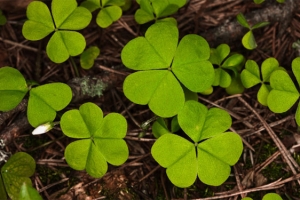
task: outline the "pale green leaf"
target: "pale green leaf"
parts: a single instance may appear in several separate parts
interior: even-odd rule
[[[80,56],[80,64],[83,69],[90,69],[94,64],[94,60],[98,57],[100,53],[100,49],[96,46],[91,46],[93,47],[90,47],[83,52]]]
[[[262,199],[263,200],[282,200],[282,198],[280,197],[281,196],[275,193],[269,193],[265,195],[264,195]]]
[[[256,24],[251,27],[252,30],[266,26],[270,24],[270,22],[260,22]]]
[[[26,39],[31,40],[39,40],[45,37],[51,33],[55,29],[50,11],[45,3],[38,1],[32,1],[28,6],[26,11],[28,19],[24,24],[22,29],[22,33]]]
[[[88,26],[92,18],[92,16],[89,10],[83,7],[77,7],[77,8],[73,10],[73,11],[63,22],[58,28],[62,30],[62,29],[69,30],[78,30],[83,29]]]
[[[0,111],[7,111],[11,110],[17,106],[19,104],[26,94],[28,90],[26,82],[22,74],[16,69],[6,66],[8,67],[4,67],[0,68]]]
[[[191,34],[184,37],[180,42],[176,51],[173,62],[172,66],[172,70],[176,76],[185,87],[190,90],[194,92],[202,92],[209,88],[212,84],[214,80],[214,69],[211,63],[207,60],[210,55],[210,49],[208,44],[206,40],[200,36]]]
[[[110,6],[108,7],[102,8],[97,16],[96,21],[99,26],[103,28],[107,28],[109,26],[114,22],[118,20],[122,15],[122,9],[118,6]]]
[[[53,18],[56,28],[59,28],[67,19],[74,11],[77,7],[77,1],[75,0],[63,0],[65,1],[57,0],[52,0],[51,9]]]
[[[84,1],[79,5],[86,8],[91,12],[95,11],[97,9],[101,8],[100,1],[101,0],[88,0]]]
[[[128,42],[123,49],[121,53],[122,63],[127,67],[131,69],[138,70],[161,69],[170,67],[172,61],[175,53],[178,41],[178,30],[176,26],[172,23],[165,22],[163,23],[156,23],[149,27],[146,32],[145,37],[138,37]]]
[[[205,139],[212,137],[221,133],[227,130],[231,125],[231,118],[229,114],[225,111],[221,109],[217,108],[213,108],[209,110],[202,104],[198,102],[194,101],[187,101],[182,109],[178,114],[178,122],[183,131],[195,142],[198,142]]]
[[[196,153],[195,149],[194,144],[179,136],[174,134],[164,134],[155,142],[151,149],[152,156],[162,167],[167,168],[167,173],[168,177],[175,186],[182,187],[188,187],[194,183],[197,175],[197,166]]]
[[[149,104],[149,108],[157,115],[163,117],[171,117],[177,114],[182,107],[184,103],[184,93],[179,83],[171,72],[167,70],[152,70],[150,71],[142,71],[134,73],[128,76],[125,80],[123,86],[124,93],[127,98],[133,102],[139,104],[144,105]]]
[[[262,84],[257,94],[257,98],[260,103],[265,106],[269,105],[268,104],[267,101],[269,93],[271,89],[269,86],[270,85]]]
[[[206,184],[216,186],[220,185],[226,181],[229,176],[230,172],[230,166],[234,165],[238,160],[242,153],[243,149],[243,144],[240,136],[235,133],[231,132],[227,132],[218,135],[201,143],[197,145],[198,155],[198,175],[201,181]]]
[[[250,27],[245,17],[242,13],[239,13],[237,16],[237,20],[239,24],[246,28],[250,29]]]
[[[275,112],[276,113],[281,113],[286,111],[291,108],[298,99],[299,97],[299,93],[292,80],[288,74],[284,71],[280,70],[275,70],[271,75],[270,80],[270,84],[272,89],[268,95],[267,104],[271,111]]]
[[[41,200],[43,199],[40,195],[38,191],[30,185],[29,185],[24,182],[21,187],[20,189],[20,193],[18,199],[19,200],[28,200],[32,199],[37,200]]]
[[[1,172],[3,180],[8,196],[12,199],[18,199],[22,184],[25,183],[29,185],[31,185],[31,181],[29,177],[33,175],[35,171],[35,167],[36,167],[35,161],[29,154],[22,152],[18,152],[11,156],[10,158],[4,165],[1,169]]]
[[[245,88],[250,88],[257,84],[261,82],[260,75],[259,67],[255,61],[253,60],[247,60],[245,65],[245,69],[241,72],[241,79],[242,83]]]
[[[53,62],[57,63],[61,63],[65,61],[70,57],[68,56],[76,56],[82,53],[83,52],[86,45],[85,39],[80,33],[72,31],[56,31],[50,39],[47,45],[46,50],[49,57]]]
[[[255,49],[257,46],[254,36],[252,31],[248,31],[243,37],[242,39],[242,43],[245,48],[251,50]]]
[[[277,60],[276,59],[271,57],[272,58],[266,58],[268,59],[264,60],[261,66],[262,77],[264,82],[269,82],[270,77],[273,71],[276,71],[274,70],[279,69],[279,64]]]
[[[46,123],[55,119],[56,115],[56,111],[59,111],[66,107],[70,102],[72,98],[72,92],[69,86],[63,83],[50,83],[40,86],[39,86],[30,90],[30,94],[28,104],[27,113],[28,121],[33,127],[37,127],[38,125]]]
[[[292,69],[294,76],[295,76],[299,86],[300,84],[300,57],[295,58],[292,62]]]

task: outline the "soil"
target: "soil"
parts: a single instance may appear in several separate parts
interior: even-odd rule
[[[5,151],[13,153],[20,151],[26,152],[33,156],[37,163],[36,172],[32,178],[33,185],[45,199],[119,199],[123,200],[140,199],[239,199],[246,196],[260,200],[268,191],[280,194],[283,199],[300,199],[300,151],[294,146],[300,143],[298,128],[294,120],[295,107],[284,114],[274,114],[267,108],[258,103],[256,96],[258,88],[248,89],[242,94],[228,96],[224,89],[216,88],[213,94],[208,96],[199,95],[199,101],[210,107],[216,106],[223,108],[229,112],[233,120],[231,131],[238,133],[243,138],[244,151],[238,163],[232,167],[231,175],[225,183],[218,187],[207,186],[198,180],[189,188],[178,188],[170,183],[163,168],[158,165],[151,156],[150,149],[155,140],[151,132],[151,127],[145,130],[140,129],[142,124],[153,117],[147,106],[134,105],[124,96],[122,90],[122,83],[126,76],[131,73],[121,62],[120,53],[125,44],[137,36],[143,36],[150,24],[138,25],[134,19],[134,14],[139,5],[134,1],[130,9],[124,12],[122,18],[106,29],[99,28],[95,22],[95,14],[91,24],[81,32],[85,36],[88,46],[98,46],[101,52],[90,71],[78,68],[80,77],[89,77],[90,84],[99,79],[108,85],[102,96],[90,97],[78,93],[76,99],[65,110],[77,108],[85,102],[93,102],[100,106],[105,114],[116,112],[123,114],[128,122],[128,132],[125,139],[129,148],[130,156],[126,163],[121,166],[110,166],[107,174],[99,179],[92,178],[84,171],[76,171],[67,166],[63,156],[64,150],[71,140],[62,136],[61,129],[57,127],[44,135],[34,136],[31,133],[33,129],[26,120],[26,99],[14,111],[0,114],[0,138],[6,141]],[[290,72],[291,61],[300,54],[300,50],[292,48],[294,42],[300,39],[300,0],[288,0],[282,5],[273,0],[268,0],[260,5],[254,4],[252,0],[191,0],[176,14],[172,16],[177,19],[181,38],[187,34],[198,34],[207,39],[211,47],[215,47],[222,43],[229,44],[232,52],[242,53],[247,59],[253,59],[260,65],[266,58],[275,57],[283,68]],[[40,41],[27,41],[22,34],[22,26],[26,18],[26,7],[31,0],[0,0],[0,6],[9,21],[0,28],[0,67],[11,66],[20,70],[27,80],[33,80],[41,84],[53,82],[62,82],[70,84],[76,89],[76,75],[72,61],[67,61],[61,64],[56,64],[50,61],[45,52],[48,37]],[[251,24],[263,21],[269,21],[270,25],[253,31],[259,47],[252,51],[246,50],[241,43],[241,37],[248,31],[236,22],[237,13],[243,13]],[[79,57],[73,57],[75,63],[79,66]],[[47,5],[51,4],[51,0],[46,0]]]

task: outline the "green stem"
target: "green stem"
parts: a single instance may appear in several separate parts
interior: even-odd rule
[[[77,77],[80,77],[77,66],[73,58],[73,57],[70,56],[70,60],[73,68]]]

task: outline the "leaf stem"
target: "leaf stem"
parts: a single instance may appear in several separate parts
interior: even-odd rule
[[[78,69],[76,64],[73,58],[73,57],[70,56],[70,58],[71,64],[74,70],[77,77],[80,77]]]

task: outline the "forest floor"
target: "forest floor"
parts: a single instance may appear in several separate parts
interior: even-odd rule
[[[283,114],[274,114],[267,108],[258,103],[256,96],[257,88],[246,90],[243,94],[229,96],[224,89],[216,88],[213,94],[208,96],[199,95],[199,101],[209,107],[217,106],[228,111],[232,117],[233,121],[231,130],[237,133],[243,138],[244,146],[244,151],[238,163],[232,167],[232,174],[225,183],[217,187],[208,186],[197,180],[191,187],[183,189],[172,185],[166,176],[165,169],[159,166],[151,156],[150,149],[155,140],[149,127],[141,138],[140,125],[154,116],[147,106],[134,105],[125,97],[122,91],[122,82],[127,75],[132,72],[124,67],[121,61],[120,52],[126,43],[137,36],[143,36],[148,25],[138,25],[134,19],[134,14],[138,7],[134,0],[131,8],[123,14],[122,18],[106,29],[102,29],[96,25],[94,17],[91,24],[85,29],[81,31],[86,38],[87,46],[98,46],[101,52],[94,65],[90,70],[78,69],[81,77],[87,76],[100,78],[109,85],[101,97],[86,98],[69,105],[67,109],[78,108],[82,103],[90,101],[95,103],[101,107],[105,114],[112,112],[118,112],[125,116],[128,122],[128,132],[125,139],[129,147],[130,156],[126,163],[118,167],[110,166],[107,174],[98,180],[87,175],[85,171],[75,171],[68,166],[64,159],[64,148],[70,143],[70,139],[61,137],[63,133],[56,127],[48,133],[36,137],[31,134],[33,129],[28,123],[24,106],[20,106],[17,111],[12,114],[0,123],[0,137],[7,140],[5,151],[13,153],[20,151],[26,152],[33,156],[37,163],[36,172],[32,178],[34,187],[40,192],[44,199],[124,199],[240,199],[247,196],[260,200],[267,192],[274,192],[280,194],[283,199],[300,199],[300,168],[289,165],[288,156],[300,165],[300,150],[293,145],[300,144],[300,135],[294,119],[295,108]],[[288,0],[282,5],[273,0],[269,0],[261,5],[254,4],[252,0],[190,0],[188,4],[172,17],[177,18],[180,37],[192,33],[198,34],[207,39],[211,47],[216,47],[223,42],[230,45],[231,50],[243,54],[246,59],[253,59],[260,65],[266,58],[275,57],[283,67],[290,71],[291,61],[300,54],[300,50],[292,48],[293,43],[300,39],[300,0]],[[0,0],[0,7],[8,18],[8,22],[0,28],[0,67],[11,66],[20,70],[27,80],[34,80],[42,84],[53,82],[61,82],[68,83],[77,76],[70,60],[60,64],[56,64],[50,61],[45,52],[45,47],[49,38],[34,42],[25,40],[22,34],[22,26],[26,19],[26,7],[30,0]],[[269,21],[270,25],[253,31],[259,47],[252,51],[246,50],[241,43],[241,39],[247,30],[239,25],[236,21],[237,13],[243,13],[251,24],[261,21]],[[79,66],[79,58],[75,56],[74,61]],[[50,5],[51,1],[46,0],[46,3]]]

